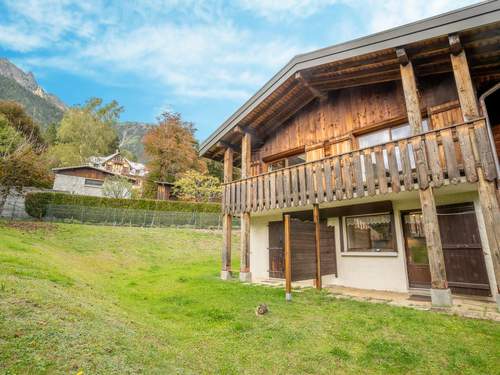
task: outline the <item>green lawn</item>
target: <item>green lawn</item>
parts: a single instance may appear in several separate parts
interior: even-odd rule
[[[311,289],[295,294],[292,303],[285,303],[283,290],[218,280],[221,234],[213,232],[179,229],[122,228],[68,224],[38,228],[9,226],[6,222],[0,222],[0,374],[75,374],[81,370],[86,374],[308,374],[381,373],[439,374],[500,374],[500,324],[474,320],[390,306],[335,299]],[[255,307],[262,302],[268,303],[270,313],[262,317],[255,316]]]

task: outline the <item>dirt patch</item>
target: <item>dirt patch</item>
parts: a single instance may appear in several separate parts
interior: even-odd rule
[[[58,227],[52,223],[28,221],[10,221],[5,223],[4,221],[3,226],[14,229],[27,232],[33,232],[42,230],[45,231],[54,231]]]

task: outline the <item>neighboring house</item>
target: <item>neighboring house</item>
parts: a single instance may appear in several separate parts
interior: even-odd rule
[[[171,200],[174,198],[173,194],[173,190],[174,184],[169,182],[167,182],[155,181],[155,182],[157,186],[157,194],[156,199],[159,200]]]
[[[76,166],[57,168],[52,169],[55,175],[54,181],[53,190],[67,192],[73,194],[96,196],[103,197],[103,188],[104,180],[108,177],[114,176],[119,174],[107,170],[87,165],[80,166]],[[136,185],[138,184],[137,180],[130,178],[128,179]]]
[[[452,305],[452,293],[500,300],[498,296],[500,281],[500,222],[497,196],[498,160],[493,140],[500,138],[500,54],[500,1],[490,1],[338,45],[295,57],[211,135],[200,147],[201,156],[224,162],[223,212],[224,216],[224,247],[222,253],[222,279],[231,277],[231,216],[241,216],[241,280],[257,282],[273,278],[284,279],[288,298],[292,281],[314,282],[318,288],[325,284],[368,289],[430,294],[434,305]],[[241,180],[232,181],[234,162],[241,163]]]
[[[134,185],[135,188],[142,189],[144,177],[149,173],[144,163],[133,162],[122,156],[118,150],[113,154],[104,157],[96,156],[89,158],[89,164],[95,167],[121,175],[132,179],[137,182]]]

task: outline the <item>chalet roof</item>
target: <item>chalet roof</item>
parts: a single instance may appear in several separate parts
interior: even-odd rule
[[[63,171],[81,169],[90,169],[102,172],[111,175],[119,175],[119,174],[100,168],[90,165],[79,165],[75,166],[61,167],[56,168],[52,168],[52,170],[55,174],[59,171]]]
[[[422,59],[427,59],[425,67],[416,66],[417,72],[428,75],[452,71],[449,61],[443,62],[442,57],[450,53],[448,39],[449,34],[472,30],[480,36],[469,37],[474,45],[484,47],[479,38],[486,38],[491,48],[498,48],[500,29],[500,0],[491,0],[470,6],[340,44],[295,56],[258,91],[208,137],[200,146],[200,155],[217,160],[222,159],[222,141],[226,144],[236,141],[235,132],[240,127],[254,130],[264,127],[275,129],[278,121],[284,122],[290,115],[286,113],[294,110],[285,106],[300,108],[315,98],[309,91],[328,91],[356,85],[374,83],[366,78],[362,82],[356,82],[356,78],[361,75],[360,71],[365,65],[371,69],[365,69],[362,77],[368,77],[367,70],[373,76],[377,74],[387,81],[400,79],[398,62],[395,49],[399,47],[414,48],[415,54],[421,53]],[[300,72],[312,73],[312,84],[297,82]],[[430,57],[436,58],[441,57],[440,63],[428,61]],[[492,57],[498,62],[498,54]],[[284,113],[281,117],[276,115]],[[355,73],[344,73],[350,71]]]

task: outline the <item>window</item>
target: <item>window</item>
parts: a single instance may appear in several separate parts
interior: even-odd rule
[[[358,142],[359,148],[365,148],[374,146],[397,140],[411,136],[411,132],[410,125],[407,123],[401,125],[383,129],[364,134],[358,137]],[[429,131],[427,119],[423,119],[422,124],[423,131]]]
[[[98,187],[102,186],[104,181],[100,180],[89,179],[85,179],[85,185],[88,186],[94,186]]]
[[[306,162],[306,158],[305,153],[300,153],[302,154],[299,154],[288,157],[271,162],[268,165],[268,169],[270,172],[292,166],[304,163]]]
[[[409,123],[379,130],[364,134],[358,137],[358,145],[360,149],[375,146],[409,137],[411,136],[411,131]],[[415,163],[412,144],[408,144],[409,156],[411,168],[415,168]],[[396,146],[395,151],[396,158],[398,169],[402,171],[402,166],[399,147]],[[387,169],[388,167],[388,159],[387,152],[384,148],[383,153],[384,164]],[[422,126],[424,132],[429,130],[427,119],[423,119]],[[376,163],[375,154],[372,153],[372,163]],[[362,172],[365,176],[365,171],[364,162],[362,164]],[[364,161],[364,156],[361,157]]]
[[[393,231],[392,214],[385,214],[367,215],[363,216],[347,217],[345,219],[347,242],[347,252],[395,252],[395,244]]]

